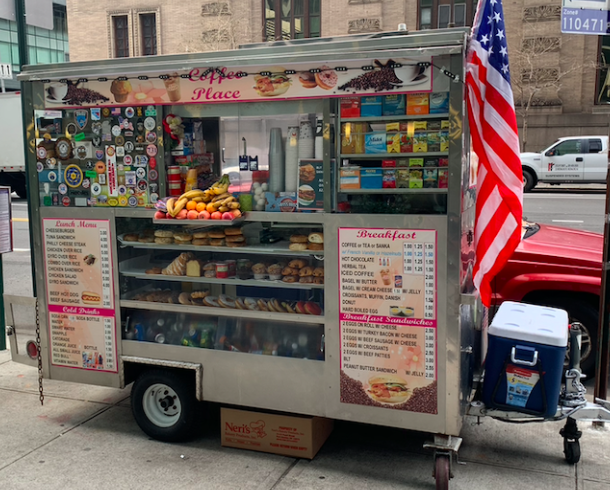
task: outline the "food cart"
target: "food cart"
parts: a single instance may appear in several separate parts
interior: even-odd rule
[[[49,379],[118,387],[134,382],[132,401],[135,419],[147,434],[166,441],[185,437],[199,417],[198,400],[424,431],[434,435],[435,472],[439,488],[446,487],[464,416],[470,406],[473,381],[484,354],[486,314],[472,286],[474,205],[476,193],[476,166],[471,159],[464,100],[466,29],[419,33],[399,32],[246,46],[230,52],[147,57],[30,67],[23,71],[28,171],[40,348],[22,348],[26,338],[11,324],[13,358],[36,364]],[[9,299],[9,311],[28,302]],[[184,200],[179,199],[188,188],[199,189]]]

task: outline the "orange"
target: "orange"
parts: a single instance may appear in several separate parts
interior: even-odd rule
[[[200,202],[202,203],[197,203],[196,209],[198,212],[202,212],[202,211],[206,210],[206,203]]]
[[[196,210],[197,206],[197,203],[193,201],[188,201],[186,205],[186,209],[189,211],[192,210]]]
[[[206,210],[210,213],[212,213],[216,211],[216,208],[213,203],[208,203],[206,207]]]

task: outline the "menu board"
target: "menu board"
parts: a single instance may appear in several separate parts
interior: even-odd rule
[[[435,414],[437,409],[436,356],[436,230],[339,228],[339,257],[341,372],[340,394],[341,402],[383,408]]]
[[[115,309],[111,270],[110,222],[105,220],[59,219],[43,219],[43,232],[45,256],[45,267],[52,364],[62,366],[92,370],[117,372]]]

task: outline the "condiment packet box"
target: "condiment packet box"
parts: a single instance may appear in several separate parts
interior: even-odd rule
[[[394,122],[390,123],[387,123],[386,126],[386,131],[389,132],[396,131],[400,131],[401,129],[401,123],[399,122]]]
[[[410,170],[406,169],[397,168],[396,171],[396,187],[399,188],[409,188],[409,178]]]
[[[400,145],[400,152],[403,153],[412,153],[413,151],[413,140],[412,133],[400,133],[401,138]]]
[[[396,161],[397,167],[408,167],[409,165],[409,160],[407,159],[399,159]]]
[[[441,129],[445,129],[449,130],[450,126],[449,120],[442,120],[441,123]]]
[[[394,132],[392,133],[387,133],[386,139],[387,145],[387,153],[401,153],[401,133]]]
[[[382,169],[383,174],[382,181],[382,188],[396,188],[396,173],[395,169],[389,169],[385,168],[387,169]]]
[[[426,157],[424,160],[424,167],[431,167],[435,168],[439,166],[439,158],[435,157]]]
[[[428,121],[427,128],[429,130],[437,130],[435,131],[441,130],[441,120],[439,119],[435,119],[437,120],[432,120]]]
[[[449,113],[449,92],[438,92],[430,94],[429,101],[429,114]]]
[[[340,114],[342,118],[361,117],[361,102],[360,97],[346,97],[340,99]]]
[[[437,186],[437,179],[438,173],[436,169],[424,169],[424,176],[423,187],[426,188],[436,188]]]
[[[351,166],[349,167],[344,167],[340,168],[340,189],[344,190],[351,189],[361,189],[361,171],[360,167]]]
[[[427,136],[427,140],[428,150],[426,151],[433,152],[437,152],[441,151],[441,140],[439,131],[428,131]]]
[[[424,159],[422,158],[409,158],[409,167],[423,167],[424,165]]]
[[[438,151],[448,151],[449,149],[449,136],[448,131],[441,131],[439,134],[440,140],[439,142],[440,146],[440,150]]]
[[[295,212],[297,209],[297,192],[281,192],[277,193],[265,192],[265,212]]]
[[[365,154],[374,154],[387,153],[387,149],[386,132],[374,132],[372,133],[367,133],[365,136]]]
[[[396,160],[382,160],[382,167],[385,168],[392,167],[396,167]]]
[[[422,188],[423,186],[423,170],[410,170],[409,177],[409,188]]]
[[[405,115],[406,105],[406,98],[404,94],[393,94],[384,96],[383,103],[383,116],[392,115]]]
[[[382,178],[383,176],[382,169],[378,168],[360,168],[360,180],[362,189],[382,189]]]
[[[428,129],[428,121],[422,120],[424,121],[413,121],[412,124],[412,132],[417,131],[424,130],[424,131]]]
[[[413,144],[413,153],[424,152],[428,152],[428,133],[424,131],[418,131],[414,133]]]
[[[438,172],[438,188],[447,188],[448,186],[448,170],[446,169],[439,169]]]
[[[429,93],[413,93],[411,94],[407,94],[407,115],[414,115],[429,114]]]
[[[382,115],[383,107],[383,96],[366,96],[361,98],[361,105],[360,109],[361,117],[373,117]]]

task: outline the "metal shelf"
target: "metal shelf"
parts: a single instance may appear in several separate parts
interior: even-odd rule
[[[447,152],[437,152],[395,153],[388,153],[366,154],[341,154],[339,158],[356,159],[363,159],[374,160],[390,158],[408,158],[406,157],[414,158],[432,156],[448,156],[449,153]]]
[[[283,313],[259,311],[208,307],[204,306],[193,306],[141,301],[121,300],[120,303],[121,308],[128,308],[155,311],[198,314],[203,315],[265,320],[272,321],[284,321],[292,323],[314,324],[319,325],[324,324],[325,320],[324,315],[306,315]]]
[[[178,252],[187,251],[202,251],[247,254],[273,255],[296,256],[324,255],[324,250],[314,250],[294,251],[288,249],[289,243],[284,241],[277,242],[269,245],[255,245],[243,247],[211,246],[202,246],[188,245],[145,243],[121,241],[122,246],[130,246],[135,248],[153,250],[170,250]]]
[[[197,227],[234,226],[240,226],[246,221],[245,217],[243,217],[230,220],[214,220],[210,219],[206,220],[194,219],[193,220],[189,219],[180,220],[174,219],[153,219],[152,222],[156,225],[167,225]]]
[[[236,278],[230,278],[224,279],[200,277],[181,276],[177,276],[157,274],[146,274],[144,269],[134,269],[120,270],[120,274],[124,276],[147,280],[166,281],[194,283],[231,285],[242,286],[253,286],[274,288],[299,289],[324,289],[324,284],[287,283],[280,280],[257,280],[253,279],[243,280]]]
[[[356,117],[344,118],[340,118],[341,122],[379,122],[391,120],[393,121],[412,120],[432,119],[441,118],[448,118],[450,114],[446,113],[442,113],[438,114],[412,115],[378,116]]]
[[[339,190],[338,192],[341,194],[446,194],[449,190],[446,188],[393,188],[389,189],[388,188],[384,189],[355,189]]]
[[[236,226],[241,225],[245,222],[266,222],[289,223],[293,224],[297,228],[303,223],[323,224],[325,215],[321,212],[291,212],[291,213],[255,211],[244,213],[243,217],[232,220],[185,220],[165,219],[157,220],[153,219],[156,210],[141,210],[137,213],[132,210],[128,209],[123,211],[119,216],[145,218],[150,218],[153,224],[162,225],[201,226],[199,227],[220,226]]]

